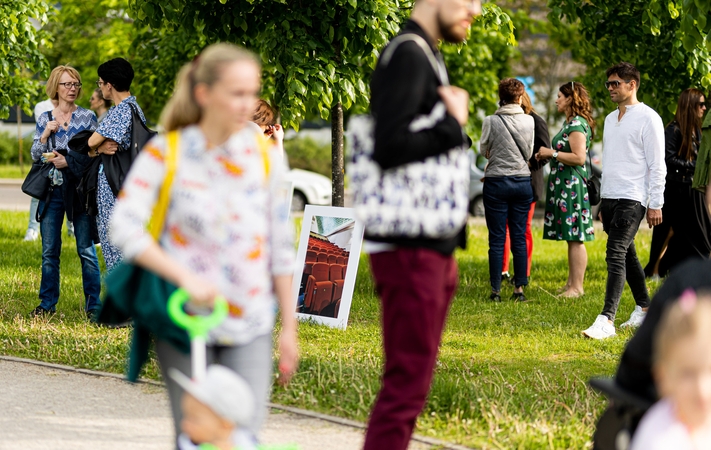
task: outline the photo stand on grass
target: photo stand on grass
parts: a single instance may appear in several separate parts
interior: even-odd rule
[[[300,320],[309,320],[337,328],[346,329],[350,311],[362,245],[364,228],[361,222],[355,219],[355,214],[353,208],[330,207],[307,205],[304,212],[297,256],[297,263],[292,290],[296,300],[296,314]]]

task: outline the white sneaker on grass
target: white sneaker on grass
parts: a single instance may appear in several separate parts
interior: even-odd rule
[[[615,327],[609,320],[606,316],[602,315],[598,315],[595,321],[592,326],[582,332],[586,336],[590,338],[600,340],[615,336],[616,334]]]
[[[25,236],[23,240],[26,241],[36,241],[39,237],[39,232],[36,230],[29,228],[28,228],[26,232]]]
[[[628,321],[624,322],[620,327],[632,327],[636,328],[640,326],[643,322],[646,316],[646,312],[641,307],[637,305],[631,315]]]

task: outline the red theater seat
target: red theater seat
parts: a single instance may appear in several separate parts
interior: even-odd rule
[[[334,255],[332,254],[328,256],[328,263],[331,264],[336,264],[337,262],[337,257]]]
[[[317,256],[317,262],[322,262],[326,263],[328,260],[328,255],[325,253],[318,253]]]

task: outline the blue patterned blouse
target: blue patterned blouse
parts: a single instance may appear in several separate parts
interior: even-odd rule
[[[135,96],[129,96],[117,105],[108,110],[106,116],[97,129],[97,133],[106,138],[117,142],[122,148],[126,149],[130,148],[131,142],[131,132],[132,110],[129,103],[135,105],[144,124],[146,120],[142,110],[137,104]]]
[[[75,135],[81,131],[88,130],[95,131],[98,125],[95,113],[82,107],[78,107],[72,114],[68,129],[61,127],[54,134],[55,145],[51,145],[51,137],[45,144],[41,143],[40,139],[49,121],[49,112],[42,113],[37,120],[35,136],[31,150],[31,155],[34,161],[39,159],[42,153],[48,152],[57,149],[68,149],[68,141]]]

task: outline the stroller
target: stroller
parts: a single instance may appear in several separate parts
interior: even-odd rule
[[[632,438],[641,419],[646,412],[658,399],[657,393],[652,373],[653,337],[664,311],[672,304],[677,301],[684,291],[690,288],[698,292],[711,290],[711,264],[710,260],[694,258],[687,261],[675,268],[654,296],[644,321],[627,345],[622,355],[615,378],[593,378],[588,382],[593,389],[602,393],[609,399],[608,407],[599,419],[593,439],[593,450],[626,450],[629,446]]]

